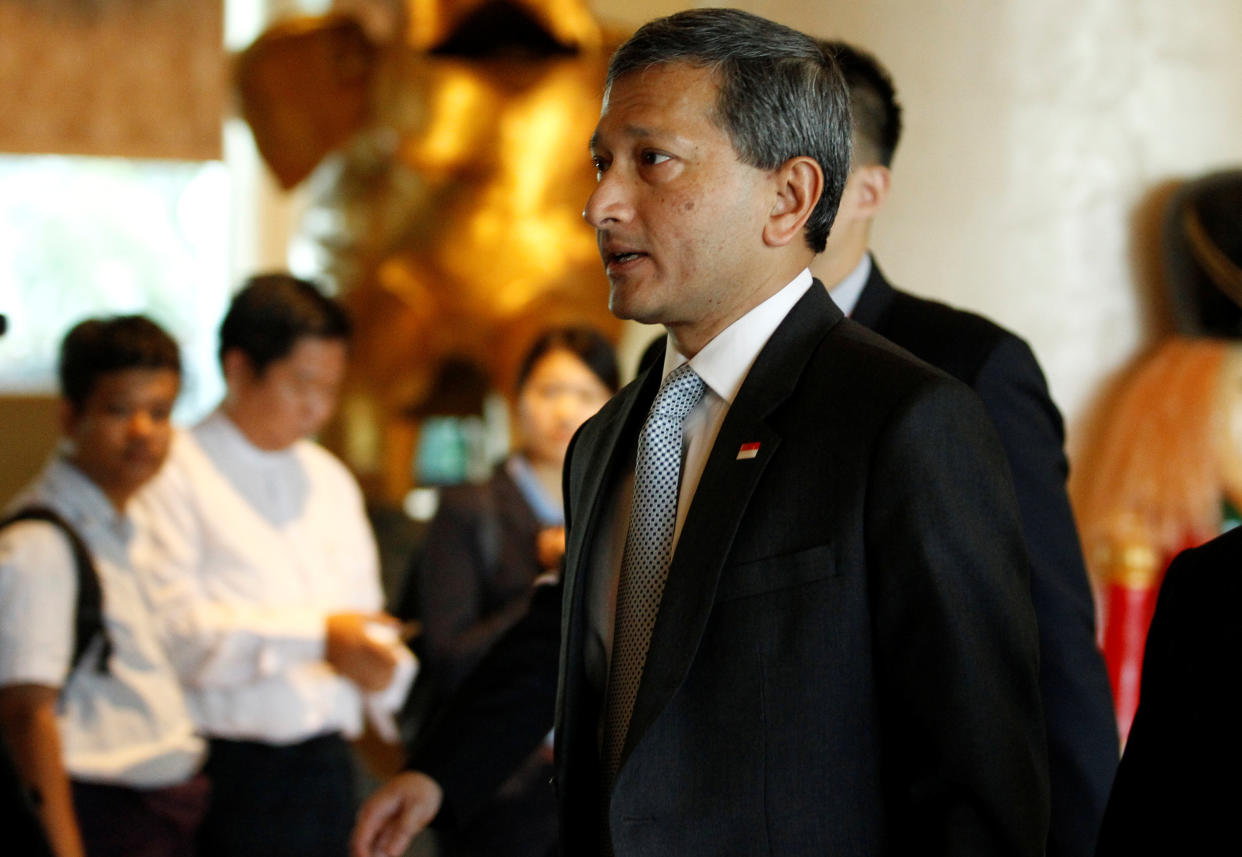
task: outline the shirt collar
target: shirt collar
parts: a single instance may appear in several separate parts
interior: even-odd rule
[[[830,297],[846,316],[851,316],[870,276],[873,262],[869,253],[864,253],[856,267],[837,284],[829,286]]]
[[[293,458],[293,446],[278,450],[266,450],[254,444],[237,424],[233,422],[221,405],[193,430],[193,434],[208,445],[230,456],[245,467],[257,469],[277,467]]]
[[[66,516],[75,527],[82,528],[92,521],[104,522],[107,526],[124,537],[129,535],[132,525],[127,514],[118,510],[98,485],[94,482],[70,460],[67,445],[63,442],[53,454],[48,469],[44,489],[49,499],[66,512]]]
[[[505,469],[534,513],[537,520],[541,526],[563,526],[564,521],[563,507],[547,498],[530,464],[524,456],[519,453],[514,453],[504,463]]]
[[[773,333],[791,309],[812,285],[813,279],[808,269],[804,269],[792,281],[770,297],[747,312],[718,334],[688,362],[713,393],[726,402],[731,404],[755,359]],[[667,377],[669,373],[688,360],[673,346],[671,336],[667,344],[662,377]]]

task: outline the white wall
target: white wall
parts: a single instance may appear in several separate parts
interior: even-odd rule
[[[891,279],[909,290],[981,312],[1025,336],[1037,352],[1070,428],[1071,450],[1095,398],[1110,377],[1162,332],[1150,287],[1142,284],[1140,260],[1150,249],[1133,244],[1144,204],[1160,186],[1242,161],[1242,3],[1232,0],[842,0],[759,0],[734,4],[820,36],[843,38],[873,51],[892,71],[905,111],[907,129],[896,159],[894,191],[874,236],[874,249]],[[594,7],[602,19],[632,26],[691,4],[647,0],[595,0]]]

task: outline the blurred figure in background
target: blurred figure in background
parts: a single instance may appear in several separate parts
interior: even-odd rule
[[[138,315],[80,322],[64,338],[59,365],[64,441],[34,483],[15,499],[0,538],[0,729],[58,857],[190,857],[195,831],[207,804],[208,782],[200,771],[204,755],[174,671],[158,641],[140,575],[153,559],[146,529],[129,500],[163,465],[173,433],[170,417],[180,386],[180,359],[176,343],[154,323]]]
[[[1165,570],[1174,556],[1240,524],[1242,504],[1242,169],[1227,169],[1183,183],[1162,204],[1159,247],[1162,278],[1175,331],[1138,360],[1111,395],[1076,476],[1075,497],[1089,566],[1101,593],[1102,639],[1124,742],[1139,702],[1144,644]]]
[[[853,158],[838,213],[824,252],[812,262],[812,272],[826,284],[834,301],[848,316],[970,386],[980,397],[1002,443],[1016,492],[1031,569],[1030,590],[1039,625],[1040,675],[1048,741],[1052,806],[1047,852],[1052,857],[1090,857],[1119,754],[1118,740],[1105,665],[1096,643],[1094,601],[1066,488],[1068,472],[1062,418],[1050,396],[1041,368],[1026,342],[986,318],[901,291],[889,284],[869,250],[872,222],[882,211],[890,189],[892,159],[901,134],[901,111],[890,76],[873,56],[841,41],[820,43],[838,62],[849,90],[853,123]]]
[[[451,694],[495,640],[526,611],[534,585],[558,580],[565,544],[561,473],[569,443],[578,427],[601,407],[618,388],[618,370],[612,346],[599,332],[583,326],[549,329],[536,340],[521,363],[517,377],[515,406],[517,450],[497,466],[488,483],[445,488],[412,584],[417,588],[421,623],[424,679],[434,682],[432,694]],[[556,839],[556,803],[549,782],[552,775],[550,748],[540,747],[476,814],[453,829],[440,831],[440,850],[447,857],[542,857],[552,852]]]
[[[356,805],[354,759],[346,739],[361,733],[365,694],[388,688],[398,662],[393,620],[383,613],[376,546],[355,479],[339,461],[309,439],[332,415],[346,368],[349,322],[343,310],[312,284],[283,274],[254,276],[234,298],[220,329],[220,357],[228,391],[221,407],[190,432],[177,435],[167,468],[140,498],[150,513],[160,556],[151,591],[166,642],[201,730],[210,738],[213,797],[200,837],[201,856],[338,857],[344,855]]]
[[[1163,579],[1143,658],[1140,702],[1108,804],[1100,836],[1098,857],[1144,854],[1191,854],[1236,853],[1239,836],[1234,814],[1241,794],[1235,778],[1242,759],[1236,734],[1239,696],[1235,678],[1242,651],[1242,628],[1235,617],[1242,589],[1242,529],[1236,528],[1202,545],[1182,552],[1174,559]]]

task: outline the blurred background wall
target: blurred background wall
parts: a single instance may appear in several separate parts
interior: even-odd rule
[[[1029,339],[1049,376],[1052,393],[1067,418],[1072,461],[1113,378],[1167,331],[1154,235],[1161,202],[1178,182],[1242,161],[1242,52],[1237,51],[1242,5],[1233,0],[959,0],[931,4],[920,0],[774,0],[736,4],[818,35],[844,38],[871,50],[891,69],[905,110],[907,129],[895,162],[894,192],[875,234],[874,247],[892,281],[908,289],[987,314]],[[246,126],[232,116],[224,75],[228,53],[242,49],[275,18],[294,11],[325,12],[331,3],[185,0],[0,0],[0,152],[56,151],[214,159],[201,131],[203,115],[217,114],[227,189],[227,258],[216,276],[224,293],[256,268],[283,267],[305,202],[303,190],[280,191],[255,155]],[[654,0],[596,0],[591,6],[601,20],[627,29],[688,4]],[[165,140],[157,146],[128,143],[111,152],[81,143],[81,131],[111,127],[93,116],[114,117],[122,141],[137,128]],[[92,29],[130,33],[121,55],[149,53],[151,61],[138,73],[111,54],[80,48]],[[5,462],[32,458],[44,428],[2,451]],[[628,327],[622,341],[629,364],[654,331]],[[0,313],[20,286],[0,279]],[[131,113],[163,117],[157,123],[120,120]],[[13,92],[37,93],[15,105]],[[0,372],[9,345],[0,340]],[[42,86],[55,71],[62,85]],[[186,128],[200,143],[183,145]],[[42,134],[37,145],[27,141],[35,128]]]
[[[874,247],[891,279],[909,290],[981,312],[1027,337],[1045,368],[1054,398],[1067,418],[1072,452],[1091,419],[1092,405],[1111,379],[1168,330],[1157,251],[1160,205],[1179,182],[1242,161],[1242,57],[1235,38],[1242,30],[1242,5],[1232,0],[1195,0],[1176,4],[1158,0],[960,0],[933,4],[914,0],[773,0],[734,4],[820,36],[845,38],[873,51],[892,71],[905,110],[906,130],[895,163],[894,191],[874,233]],[[603,20],[630,28],[692,4],[654,0],[597,0],[591,6]],[[253,253],[278,262],[286,244],[276,218]],[[296,215],[297,201],[278,194],[274,210]],[[631,331],[625,342],[645,342],[651,331]]]

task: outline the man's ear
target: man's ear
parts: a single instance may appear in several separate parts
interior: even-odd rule
[[[889,194],[891,183],[891,172],[889,168],[880,164],[872,164],[855,168],[852,178],[856,183],[854,200],[855,212],[860,219],[871,219],[878,213],[885,203]]]
[[[62,435],[70,438],[74,433],[79,423],[81,415],[80,411],[69,399],[62,396],[59,401],[58,410],[58,420]]]
[[[221,361],[223,374],[227,387],[234,388],[254,377],[254,372],[249,358],[242,349],[234,347],[225,351]]]
[[[819,165],[812,157],[800,156],[791,159],[780,166],[773,174],[776,192],[776,197],[763,231],[764,243],[772,247],[785,246],[796,240],[800,240],[804,226],[814,210],[824,189],[824,177]]]

